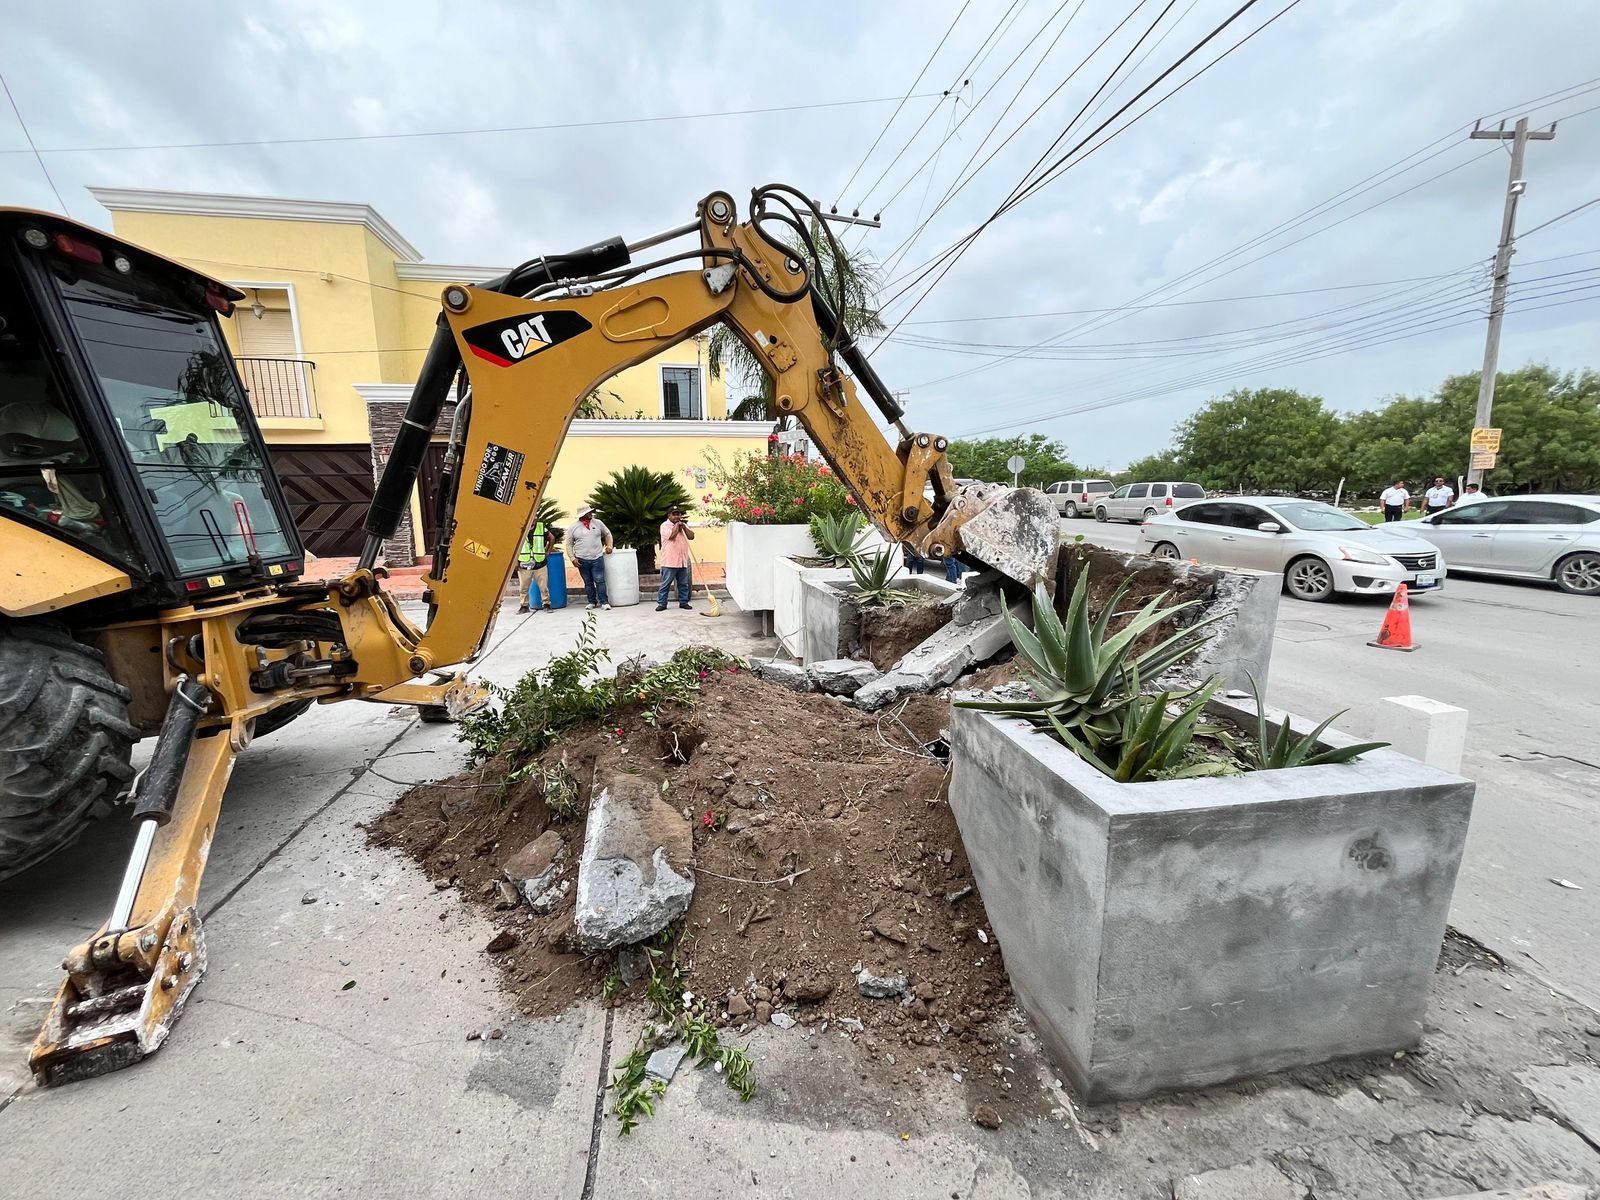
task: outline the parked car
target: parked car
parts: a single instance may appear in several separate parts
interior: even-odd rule
[[[1136,549],[1154,556],[1281,572],[1286,592],[1299,599],[1322,602],[1337,592],[1384,596],[1405,582],[1409,591],[1426,594],[1442,589],[1447,573],[1444,557],[1435,546],[1410,533],[1415,522],[1369,525],[1328,504],[1289,497],[1256,497],[1192,503],[1144,522]]]
[[[1194,483],[1166,482],[1126,484],[1094,501],[1093,511],[1096,521],[1121,520],[1135,522],[1146,520],[1193,500],[1204,499],[1206,495],[1204,488]]]
[[[1054,499],[1058,513],[1064,517],[1075,518],[1092,514],[1094,507],[1094,500],[1113,491],[1116,485],[1110,480],[1098,479],[1060,481],[1050,484],[1044,491]]]
[[[1551,581],[1568,593],[1600,596],[1600,497],[1577,495],[1529,495],[1504,497],[1461,504],[1415,523],[1415,533],[1440,549],[1455,569],[1521,579]]]

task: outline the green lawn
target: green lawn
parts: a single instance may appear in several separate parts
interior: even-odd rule
[[[1350,512],[1351,516],[1370,525],[1382,523],[1384,515],[1380,512]],[[1424,514],[1419,510],[1412,510],[1404,514],[1403,519],[1408,520],[1420,519]]]

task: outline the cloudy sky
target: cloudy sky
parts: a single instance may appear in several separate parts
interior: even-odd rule
[[[1243,0],[920,0],[916,3],[454,3],[258,2],[251,4],[32,4],[9,14],[0,69],[55,185],[52,190],[10,105],[0,102],[0,202],[54,209],[109,226],[87,186],[129,186],[371,202],[432,260],[496,265],[620,233],[631,238],[686,220],[704,193],[782,180],[840,207],[884,212],[884,229],[848,238],[882,263],[886,320],[905,323],[873,355],[881,376],[906,397],[913,425],[960,435],[1039,429],[1061,438],[1081,461],[1114,467],[1165,445],[1172,425],[1210,396],[1236,386],[1295,386],[1355,409],[1396,393],[1422,393],[1481,362],[1487,279],[1508,174],[1505,148],[1466,137],[1475,117],[1562,120],[1555,140],[1530,145],[1502,366],[1600,367],[1600,204],[1536,229],[1600,193],[1600,74],[1591,0],[1299,0],[1260,0],[1069,160],[1071,165],[991,223],[953,263],[939,260],[1008,199],[1221,24]],[[1282,16],[1112,140],[1105,138],[1280,11]]]

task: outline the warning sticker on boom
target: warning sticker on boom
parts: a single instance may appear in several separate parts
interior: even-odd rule
[[[512,502],[522,469],[524,453],[491,442],[486,447],[473,490],[475,495],[504,504]]]

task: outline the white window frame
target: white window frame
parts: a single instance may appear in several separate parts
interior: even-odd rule
[[[230,280],[228,285],[239,290],[254,289],[268,289],[285,291],[288,298],[289,309],[297,359],[301,361],[308,361],[304,352],[295,287],[294,283],[267,280],[255,281]],[[235,315],[241,311],[250,312],[248,303],[235,306]]]
[[[667,419],[665,411],[665,370],[669,368],[676,370],[693,370],[697,374],[701,399],[702,415],[698,418],[673,418],[685,420],[707,420],[709,405],[704,367],[699,363],[678,363],[664,362],[658,364],[658,386],[657,390],[658,408],[658,419]]]

